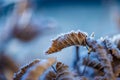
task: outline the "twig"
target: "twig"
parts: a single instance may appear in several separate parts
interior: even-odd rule
[[[51,66],[54,72],[57,73],[57,72],[53,65]]]
[[[80,60],[80,52],[79,51],[80,47],[78,46],[76,46],[76,66],[75,64],[77,71],[78,75],[80,75],[81,74],[79,69],[79,65],[78,64]]]
[[[73,67],[76,68],[78,63],[80,59],[79,54],[80,54],[79,50],[79,46],[75,46],[75,59]]]
[[[88,54],[87,61],[83,70],[82,74],[83,76],[85,72],[87,67],[89,58],[90,52],[88,52]]]

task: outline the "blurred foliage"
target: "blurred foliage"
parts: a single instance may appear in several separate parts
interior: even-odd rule
[[[5,16],[11,13],[13,9],[15,4],[13,3],[3,6],[0,6],[0,17]],[[0,5],[2,5],[2,2],[0,2]]]

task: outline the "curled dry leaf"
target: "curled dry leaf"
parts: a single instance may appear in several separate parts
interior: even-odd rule
[[[87,45],[91,47],[92,48],[94,52],[96,52],[99,59],[101,63],[104,67],[104,70],[103,70],[105,74],[104,77],[108,79],[109,80],[116,80],[114,75],[113,72],[113,71],[110,59],[108,59],[107,54],[107,50],[105,49],[102,41],[99,42],[93,39],[89,38],[85,41],[87,41]]]
[[[60,51],[61,50],[64,48],[74,45],[86,45],[86,40],[85,42],[87,35],[85,32],[77,31],[79,32],[72,32],[62,35],[61,35],[57,38],[54,40],[53,41],[52,45],[49,49],[49,50],[45,52],[48,54],[49,54]]]
[[[113,44],[110,40],[111,39],[105,39],[104,42],[106,47],[111,53],[113,55],[117,58],[120,59],[120,50],[116,47],[117,46]]]
[[[56,80],[75,80],[75,78],[72,72],[69,71],[68,66],[60,62],[58,62],[56,66],[57,73],[56,76]]]
[[[120,69],[119,71],[118,67],[120,63],[120,50],[116,47],[117,46],[113,44],[115,43],[112,43],[111,39],[107,38],[108,39],[104,39],[104,42],[106,47],[109,52],[110,53],[111,53],[113,60],[112,61],[112,65],[114,72],[115,76],[119,76],[119,73]]]
[[[31,62],[31,63],[26,65],[19,70],[20,71],[16,73],[14,77],[14,80],[21,80],[21,77],[26,73],[27,69],[31,67],[37,63],[41,61],[38,59],[35,60]]]
[[[83,60],[83,65],[85,65],[92,68],[98,71],[102,72],[103,75],[103,71],[104,67],[100,62],[89,59],[85,58]],[[87,65],[86,64],[87,62]]]
[[[42,60],[38,63],[33,66],[27,70],[27,72],[23,75],[22,80],[38,80],[41,75],[43,74],[46,69],[47,69],[56,62],[56,59],[54,58],[49,58],[45,60]]]
[[[46,80],[55,80],[56,78],[56,73],[52,71],[50,71],[46,74],[45,79]]]

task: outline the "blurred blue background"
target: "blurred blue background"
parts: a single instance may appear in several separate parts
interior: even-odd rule
[[[16,62],[22,65],[36,58],[40,58],[41,59],[49,57],[57,57],[58,61],[61,61],[70,66],[74,65],[73,64],[73,61],[75,57],[75,48],[74,46],[64,49],[61,51],[57,53],[55,53],[51,55],[45,55],[45,51],[49,48],[52,43],[52,41],[51,40],[62,33],[70,32],[71,30],[78,31],[76,30],[81,30],[86,32],[90,35],[93,31],[95,34],[95,38],[99,38],[102,36],[112,36],[119,33],[120,31],[120,1],[118,0],[22,0],[0,0],[0,51],[5,51],[3,52],[13,58]],[[84,51],[82,51],[80,52],[84,53],[88,53]]]

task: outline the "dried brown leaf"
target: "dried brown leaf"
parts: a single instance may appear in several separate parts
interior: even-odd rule
[[[49,58],[45,60],[42,60],[38,63],[33,66],[27,70],[27,72],[23,75],[22,80],[38,80],[41,75],[43,74],[46,69],[47,69],[56,62],[56,59],[54,58]]]
[[[34,65],[39,62],[41,61],[38,59],[35,60],[31,62],[31,63],[26,65],[20,69],[20,71],[15,74],[14,80],[21,80],[22,76],[24,75],[28,68],[32,67]]]
[[[98,71],[102,72],[103,75],[103,71],[104,67],[100,62],[93,60],[85,58],[83,60],[83,65],[85,65],[92,68]],[[87,62],[87,65],[86,64]]]
[[[52,45],[49,49],[49,50],[45,52],[48,54],[49,54],[60,51],[61,50],[64,48],[75,45],[86,45],[86,40],[85,42],[87,35],[87,34],[83,32],[79,31],[80,32],[72,32],[62,35],[61,35],[57,38],[54,40],[53,41]]]
[[[105,73],[104,77],[111,80],[116,80],[114,75],[111,63],[110,59],[107,57],[107,53],[108,54],[106,49],[105,49],[102,41],[99,41],[99,42],[93,39],[89,38],[85,41],[87,41],[87,45],[93,49],[93,51],[95,51],[98,57],[98,58],[103,66],[104,66],[104,73]]]
[[[75,78],[72,72],[69,71],[68,66],[60,62],[58,62],[56,66],[57,73],[56,76],[56,80],[75,80]]]
[[[46,80],[55,80],[56,78],[56,73],[52,71],[50,71],[46,74],[45,79]]]

